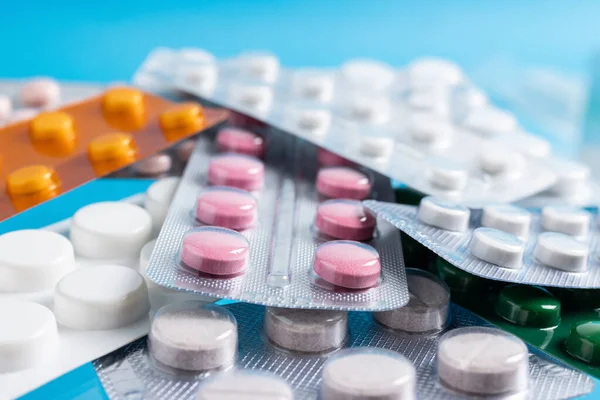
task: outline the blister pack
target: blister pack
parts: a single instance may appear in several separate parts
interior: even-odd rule
[[[204,50],[186,49],[178,51],[162,48],[151,53],[135,75],[135,83],[150,90],[177,89],[250,116],[332,151],[352,161],[388,176],[424,193],[449,197],[475,206],[494,201],[513,201],[532,195],[549,187],[556,177],[534,157],[527,157],[507,143],[520,142],[522,137],[536,139],[533,135],[523,132],[512,115],[488,104],[485,95],[472,86],[457,66],[447,61],[436,59],[419,59],[399,71],[382,62],[358,59],[349,61],[336,70],[310,69],[289,70],[281,68],[275,55],[260,53],[244,53],[231,59],[217,60]]]
[[[365,206],[376,215],[390,222],[412,238],[457,267],[478,276],[508,282],[568,288],[600,288],[600,263],[598,255],[598,209],[586,209],[569,206],[549,206],[542,209],[525,209],[514,205],[502,204],[491,205],[479,210],[470,210],[462,205],[433,197],[424,197],[418,207],[371,201],[364,201]]]
[[[408,301],[399,234],[394,227],[365,213],[360,200],[367,198],[393,201],[393,192],[389,179],[365,169],[336,166],[319,167],[319,152],[316,146],[289,135],[268,134],[260,135],[238,128],[223,128],[214,139],[209,134],[198,138],[196,146],[175,196],[148,267],[148,275],[156,284],[171,288],[198,292],[211,296],[273,306],[303,308],[378,310],[397,308]]]
[[[448,288],[430,273],[408,269],[411,302],[406,307],[380,313],[285,309],[238,303],[222,307],[189,302],[167,305],[154,315],[148,337],[97,360],[93,364],[109,398],[114,400],[135,397],[150,399],[198,399],[207,400],[267,398],[306,400],[311,399],[333,400],[386,399],[419,399],[528,398],[561,399],[575,397],[591,392],[594,385],[590,378],[527,346],[515,336],[490,327],[486,322],[460,307],[450,303]]]

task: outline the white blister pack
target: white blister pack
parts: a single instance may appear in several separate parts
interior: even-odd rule
[[[162,48],[151,53],[135,75],[134,83],[151,90],[177,89],[250,116],[323,147],[359,164],[397,180],[421,192],[451,198],[475,206],[495,201],[509,202],[533,195],[549,187],[555,180],[555,175],[534,157],[526,156],[509,143],[518,142],[517,137],[536,138],[522,131],[513,116],[488,104],[485,95],[470,85],[459,68],[453,64],[439,59],[421,59],[400,70],[373,60],[352,60],[333,70],[288,70],[280,67],[278,57],[263,53],[245,53],[230,59],[218,60],[203,50],[186,49],[178,51]]]
[[[470,273],[489,279],[525,284],[571,288],[600,288],[600,258],[598,254],[598,212],[596,208],[585,209],[572,206],[548,206],[541,209],[529,209],[507,204],[490,205],[480,210],[470,210],[462,205],[433,197],[424,197],[418,207],[371,201],[364,201],[365,206],[379,217],[385,219],[453,265]]]
[[[171,288],[201,293],[210,296],[279,307],[372,310],[393,309],[407,303],[408,297],[399,234],[395,228],[365,212],[360,200],[371,198],[390,201],[394,196],[389,179],[371,171],[347,167],[318,167],[316,146],[289,135],[269,134],[265,136],[237,128],[223,128],[214,139],[207,134],[198,138],[196,146],[175,196],[148,267],[148,275],[156,284]]]

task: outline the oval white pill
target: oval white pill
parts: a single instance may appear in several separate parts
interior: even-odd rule
[[[341,67],[341,74],[348,84],[356,88],[362,88],[371,91],[384,91],[393,83],[395,75],[394,69],[389,65],[376,60],[356,58],[345,63]]]
[[[573,237],[561,233],[551,232],[544,232],[539,235],[537,241],[534,251],[534,257],[540,262],[550,267],[570,272],[581,272],[587,270],[587,265],[589,250],[587,245],[574,239]]]
[[[436,147],[449,141],[452,137],[454,132],[451,124],[446,120],[427,113],[414,113],[410,116],[408,129],[411,139],[419,143],[432,147]]]
[[[479,395],[494,395],[518,393],[527,390],[529,375],[529,354],[526,346],[520,339],[499,329],[479,327],[464,327],[450,331],[441,337],[438,345],[437,360],[438,377],[443,385],[467,393]]]
[[[138,206],[123,202],[101,202],[86,206],[78,210],[73,216],[70,237],[76,253],[81,256],[97,259],[124,258],[134,258],[138,256],[141,249],[150,239],[152,231],[152,219],[149,212]]]
[[[469,249],[472,255],[482,260],[505,268],[518,269],[522,267],[522,261],[526,243],[513,234],[492,228],[483,227],[475,229],[469,247]]]
[[[232,373],[220,375],[213,379],[208,381],[202,385],[198,391],[196,400],[257,400],[261,399],[268,400],[293,400],[294,396],[291,387],[281,378],[276,375],[263,372],[241,370]]]
[[[19,230],[0,235],[0,292],[32,292],[52,289],[61,278],[75,268],[74,251],[71,242],[66,238],[58,233],[42,230]]]
[[[154,183],[147,189],[144,207],[148,211],[151,216],[154,234],[158,234],[167,215],[169,207],[181,179],[177,177],[168,177],[159,180]]]
[[[376,348],[363,347],[359,348],[344,350],[328,359],[324,366],[321,387],[321,399],[326,400],[360,400],[364,399],[379,400],[412,400],[416,398],[416,370],[410,361],[398,353]]]
[[[567,206],[549,206],[542,209],[541,218],[541,222],[543,229],[547,231],[558,232],[574,236],[583,236],[588,235],[591,218],[591,214],[583,209]]]
[[[471,110],[462,124],[468,129],[483,136],[492,136],[512,132],[517,128],[517,123],[515,117],[511,113],[491,107],[482,107]]]
[[[394,146],[394,141],[392,138],[385,135],[375,134],[364,134],[360,139],[360,152],[364,155],[371,157],[388,157],[392,153]]]
[[[238,66],[241,72],[246,76],[261,80],[268,83],[274,82],[278,79],[280,66],[279,59],[273,54],[267,52],[257,51],[240,54],[238,61]]]
[[[496,176],[501,175],[505,175],[509,173],[519,173],[523,168],[525,161],[521,154],[506,148],[503,146],[493,142],[488,145],[483,147],[481,150],[479,161],[481,170],[485,173]]]
[[[331,100],[333,94],[334,86],[333,76],[316,70],[301,70],[293,74],[293,91],[296,96],[304,99],[322,102],[327,102]]]
[[[45,361],[55,353],[59,344],[59,339],[55,317],[49,309],[37,303],[16,301],[1,301],[0,306],[0,321],[4,321],[0,330],[0,373],[6,373],[33,367]]]
[[[523,238],[528,236],[531,222],[531,213],[526,210],[527,209],[511,205],[506,204],[502,205],[484,206],[481,221],[481,225],[489,228],[493,228],[510,233]]]
[[[214,91],[216,86],[218,73],[217,64],[207,63],[205,64],[185,64],[178,67],[176,73],[175,79],[179,82],[186,85],[188,87],[190,87],[204,95],[211,95]]]
[[[330,111],[322,109],[292,109],[290,112],[290,117],[295,128],[298,128],[304,131],[310,132],[312,135],[320,136],[324,135],[330,128],[332,119]]]
[[[56,286],[54,300],[54,312],[59,323],[69,328],[79,330],[100,330],[115,329],[129,324],[138,320],[147,315],[149,310],[148,291],[143,278],[138,272],[130,268],[116,265],[100,265],[79,269],[63,277]]]
[[[551,193],[566,196],[573,195],[585,189],[588,184],[591,173],[590,169],[587,165],[577,162],[566,160],[553,159],[551,165],[552,169],[557,175],[557,182],[549,189]]]
[[[350,96],[346,105],[347,116],[354,121],[359,123],[372,124],[378,125],[383,124],[389,120],[391,111],[390,102],[386,97],[360,94],[358,95]]]
[[[469,209],[462,205],[434,197],[429,196],[422,199],[419,205],[418,213],[418,217],[421,222],[443,229],[453,231],[462,232],[467,230],[469,223],[470,213]]]
[[[231,102],[245,109],[258,114],[267,114],[271,107],[273,95],[272,90],[269,86],[253,85],[245,85],[235,84],[230,87],[229,96]]]
[[[451,191],[456,191],[464,189],[467,184],[468,178],[468,172],[460,166],[447,162],[438,162],[432,163],[427,172],[429,182],[434,186],[440,189]]]

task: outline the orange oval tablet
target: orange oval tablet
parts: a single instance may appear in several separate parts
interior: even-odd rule
[[[59,179],[54,169],[48,166],[42,165],[33,165],[16,170],[8,175],[6,184],[8,192],[10,196],[23,196],[30,195],[44,191],[55,189],[59,186]]]
[[[112,161],[132,161],[137,153],[137,149],[132,135],[121,133],[109,133],[96,138],[88,145],[88,158],[92,163],[96,163]]]
[[[160,126],[168,140],[176,139],[201,130],[204,126],[205,120],[203,108],[199,105],[194,103],[181,103],[169,108],[160,115],[159,120]]]

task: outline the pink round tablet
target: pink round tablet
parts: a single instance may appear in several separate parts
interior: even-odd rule
[[[319,148],[317,155],[319,165],[324,166],[352,166],[353,164],[352,162],[329,151],[323,148]]]
[[[217,275],[233,275],[238,274],[244,271],[246,267],[249,250],[249,245],[247,239],[243,236],[235,231],[229,229],[218,227],[203,227],[186,234],[184,238],[181,253],[181,261],[188,267],[208,274]]]
[[[190,139],[183,142],[177,146],[176,151],[177,156],[181,161],[186,162],[188,161],[192,154],[196,144],[196,139]]]
[[[375,249],[363,243],[352,241],[339,240],[328,242],[319,246],[316,251],[314,257],[313,268],[316,274],[324,280],[330,283],[341,287],[353,289],[364,289],[376,285],[380,275],[381,269],[379,255]]]
[[[60,86],[54,79],[46,78],[36,78],[23,85],[20,91],[20,99],[23,106],[30,107],[47,107],[58,104],[60,100]]]
[[[366,212],[360,201],[352,200],[337,199],[323,202],[318,208],[316,217],[315,224],[319,231],[333,238],[340,239],[362,241],[372,239],[376,223],[375,218],[370,214]]]
[[[238,128],[229,127],[221,129],[217,135],[216,139],[219,151],[224,152],[231,152],[249,155],[259,158],[264,155],[266,147],[265,141],[263,137],[250,131]]]
[[[195,212],[196,219],[205,224],[223,227],[235,230],[242,230],[251,227],[256,219],[257,211],[257,203],[255,198],[249,193],[239,189],[224,187],[213,187],[200,195],[197,200]]]
[[[172,165],[172,161],[171,157],[167,154],[158,154],[147,158],[137,163],[133,167],[137,173],[147,176],[156,176],[161,175],[166,173],[170,170]]]
[[[354,169],[346,167],[327,167],[319,170],[317,177],[317,189],[319,193],[327,197],[334,198],[344,198],[362,200],[368,197],[371,191],[371,183],[368,177],[363,173]]]
[[[215,157],[210,163],[208,171],[208,180],[212,185],[227,186],[234,187],[246,190],[257,190],[263,187],[264,179],[264,166],[262,162],[254,157],[238,154],[229,153]]]

